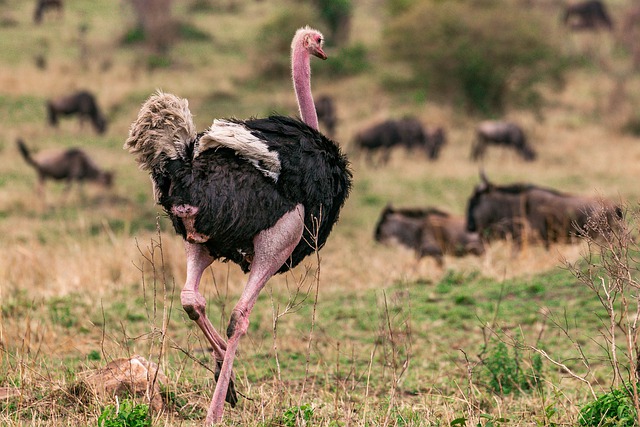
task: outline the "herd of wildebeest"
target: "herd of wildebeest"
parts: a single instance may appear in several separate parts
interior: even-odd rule
[[[602,232],[603,220],[611,230],[621,225],[622,208],[609,200],[569,194],[552,189],[524,183],[494,184],[481,171],[480,182],[473,190],[468,200],[466,215],[456,215],[436,207],[394,207],[390,202],[381,212],[374,231],[374,240],[386,244],[398,244],[414,250],[418,258],[433,257],[441,266],[445,256],[482,255],[488,242],[497,239],[510,239],[518,249],[524,242],[541,243],[546,247],[555,242],[572,242],[583,236]],[[436,161],[448,141],[444,127],[426,128],[417,117],[408,116],[397,119],[386,119],[358,131],[352,138],[352,157],[363,157],[366,167],[382,167],[389,161],[392,150],[401,149],[424,156],[431,161]],[[45,180],[58,180],[66,182],[68,190],[72,183],[88,181],[111,187],[114,177],[113,172],[104,170],[81,148],[72,148],[33,155],[23,139],[17,139],[17,146],[26,163],[35,169],[38,179],[38,191],[43,193]],[[510,121],[493,120],[479,122],[475,129],[475,137],[471,145],[470,156],[471,161],[481,161],[491,146],[501,146],[513,150],[525,161],[535,161],[536,153],[525,132],[518,124]],[[47,101],[46,106],[48,125],[56,127],[61,117],[77,116],[82,124],[88,121],[96,133],[101,134],[107,131],[107,119],[101,110],[94,94],[86,90],[80,90]],[[562,19],[569,27],[579,29],[603,27],[611,29],[612,22],[601,0],[588,0],[567,7]],[[324,94],[315,101],[319,121],[327,136],[334,138],[339,121],[334,99]],[[34,21],[38,25],[47,9],[63,10],[63,0],[37,0]]]

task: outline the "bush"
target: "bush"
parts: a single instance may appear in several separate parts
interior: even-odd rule
[[[596,400],[586,405],[580,410],[579,419],[579,425],[587,427],[631,427],[635,426],[636,417],[634,405],[626,390],[622,389],[615,389],[601,396]]]
[[[523,362],[519,353],[515,349],[514,356],[510,355],[506,345],[502,342],[498,342],[489,352],[488,356],[484,360],[484,375],[487,379],[487,386],[493,393],[503,395],[510,394],[514,392],[533,390],[541,381],[542,360],[540,355],[536,353],[532,359],[531,367],[527,369],[523,366]]]
[[[255,56],[257,64],[257,68],[262,76],[268,78],[279,78],[290,75],[290,61],[291,40],[297,29],[301,27],[304,23],[316,21],[312,8],[302,5],[299,7],[287,9],[267,23],[258,34],[255,44],[257,50]]]
[[[308,6],[300,5],[300,7],[287,9],[275,17],[264,26],[259,33],[255,43],[256,49],[255,57],[256,67],[262,78],[273,79],[279,79],[290,78],[290,57],[291,41],[295,31],[305,23],[317,21],[317,12]],[[354,75],[369,69],[370,65],[366,47],[360,43],[340,48],[339,52],[331,52],[329,61],[314,61],[313,70],[314,75],[326,75],[337,76]],[[271,52],[266,56],[264,52]]]
[[[465,2],[456,0],[426,1],[410,3],[395,16],[385,28],[384,50],[390,61],[399,61],[408,65],[411,71],[411,83],[424,89],[440,98],[457,101],[469,109],[483,113],[502,112],[508,104],[530,108],[539,108],[542,100],[538,87],[541,82],[561,83],[563,73],[568,64],[567,58],[562,56],[547,22],[530,10],[522,10],[521,6],[498,0],[475,2]]]
[[[323,75],[327,74],[333,76],[342,76],[355,75],[363,72],[369,69],[370,63],[367,55],[368,53],[365,46],[361,44],[354,44],[354,45],[346,47],[331,56],[328,61],[318,61],[315,65],[318,74]]]
[[[346,44],[349,38],[351,17],[353,8],[351,0],[315,0],[316,5],[320,15],[329,28],[329,33],[330,37],[327,41],[328,45]]]
[[[148,405],[142,404],[136,404],[130,400],[123,400],[118,407],[111,405],[104,408],[98,419],[98,427],[151,427],[151,420]]]

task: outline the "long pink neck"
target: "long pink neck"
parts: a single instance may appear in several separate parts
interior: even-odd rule
[[[311,91],[310,76],[310,55],[301,43],[295,43],[292,54],[292,75],[294,88],[298,103],[300,114],[303,122],[317,130],[318,128],[318,122],[317,115]]]

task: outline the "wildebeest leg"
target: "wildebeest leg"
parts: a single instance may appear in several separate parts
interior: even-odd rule
[[[419,254],[420,258],[427,256],[433,257],[437,263],[438,267],[442,268],[444,264],[444,259],[442,250],[438,246],[434,244],[425,244],[420,247]]]
[[[372,150],[367,150],[365,154],[365,162],[370,165],[374,165],[373,154]]]
[[[382,148],[381,163],[382,165],[386,165],[389,161],[390,159],[391,149],[387,147],[383,147],[385,148]]]
[[[486,148],[486,141],[483,137],[478,136],[472,148],[471,156],[472,160],[476,161],[482,157],[484,156],[484,152]]]
[[[38,181],[36,185],[36,192],[39,198],[42,202],[43,203],[43,207],[46,206],[45,184],[45,178],[41,175],[39,173],[38,180]]]

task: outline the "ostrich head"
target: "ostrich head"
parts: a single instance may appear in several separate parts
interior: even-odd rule
[[[323,35],[318,31],[307,26],[297,30],[292,42],[292,50],[295,50],[297,46],[302,46],[308,53],[326,61],[327,57],[322,48],[323,47],[324,39]]]

